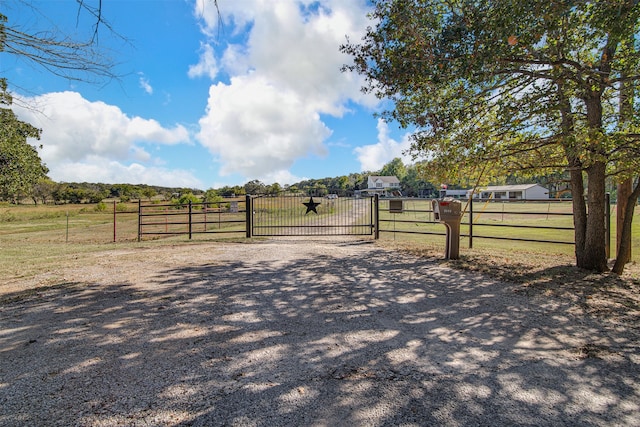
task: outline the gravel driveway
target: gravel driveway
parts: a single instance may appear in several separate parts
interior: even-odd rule
[[[198,244],[108,251],[95,256],[90,267],[74,266],[51,272],[61,284],[44,290],[5,294],[0,305],[0,425],[5,426],[375,426],[564,425],[587,426],[640,426],[640,354],[638,332],[608,319],[584,316],[559,299],[529,296],[516,285],[498,282],[478,274],[453,270],[441,261],[387,250],[372,242],[273,240],[252,243]]]

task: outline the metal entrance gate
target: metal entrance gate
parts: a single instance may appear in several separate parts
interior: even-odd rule
[[[373,197],[326,197],[289,195],[285,196],[247,196],[248,213],[247,236],[282,236],[371,235],[377,234],[377,198]]]

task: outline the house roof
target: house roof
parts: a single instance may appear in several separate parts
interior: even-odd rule
[[[388,183],[400,183],[399,179],[395,176],[374,176],[372,175],[368,178],[374,181],[378,181],[377,180]]]
[[[494,186],[490,186],[478,189],[479,192],[485,192],[506,191],[520,191],[529,189],[534,187],[538,187],[542,188],[546,190],[546,189],[538,184],[522,184],[518,185],[514,185]]]

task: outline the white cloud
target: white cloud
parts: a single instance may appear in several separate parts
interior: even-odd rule
[[[292,174],[287,170],[281,170],[258,178],[261,181],[266,184],[270,184],[277,183],[283,185],[291,184],[299,182],[309,178],[304,177],[300,177]]]
[[[221,175],[239,173],[252,179],[276,174],[289,168],[297,158],[315,154],[321,156],[327,154],[323,142],[331,133],[320,119],[318,113],[307,106],[304,99],[300,98],[295,92],[272,85],[265,79],[255,75],[232,78],[229,85],[221,83],[210,87],[209,102],[206,115],[200,119],[200,131],[196,137],[221,163]]]
[[[411,156],[404,154],[411,148],[410,134],[405,134],[400,142],[394,140],[390,137],[387,123],[380,118],[377,125],[378,133],[378,143],[371,145],[367,145],[355,148],[354,153],[356,154],[361,166],[361,171],[375,171],[379,170],[386,164],[397,157],[401,158],[404,164],[409,164],[413,163]]]
[[[143,73],[139,73],[140,77],[139,78],[139,84],[142,89],[149,95],[153,94],[153,88],[150,84],[149,79],[145,77]]]
[[[156,167],[150,167],[137,163],[127,165],[100,157],[93,157],[84,162],[63,162],[58,165],[54,175],[53,170],[50,176],[57,182],[85,182],[89,176],[91,182],[145,184],[171,187],[204,188],[203,183],[190,172],[182,170],[172,170]]]
[[[202,43],[201,46],[200,58],[198,64],[189,66],[188,75],[191,78],[207,76],[213,81],[219,72],[213,48],[209,43]]]
[[[346,42],[345,35],[349,35],[355,40],[359,40],[368,23],[366,16],[367,6],[364,1],[341,1],[337,0],[313,1],[280,0],[276,2],[261,0],[246,0],[234,2],[220,2],[220,11],[224,25],[220,27],[218,12],[212,2],[195,1],[194,13],[200,20],[204,34],[216,41],[221,31],[233,34],[247,41],[246,45],[230,44],[220,50],[221,60],[211,58],[209,62],[218,64],[230,77],[229,84],[218,83],[210,87],[207,111],[200,121],[201,130],[197,137],[201,144],[209,149],[220,163],[222,174],[238,173],[250,179],[272,176],[284,173],[299,158],[314,154],[322,156],[328,153],[324,143],[332,131],[320,120],[323,114],[340,117],[348,110],[347,104],[352,101],[372,108],[378,102],[374,97],[363,95],[360,91],[363,82],[361,77],[340,71],[341,66],[351,59],[339,51],[339,46]],[[190,75],[203,72],[197,67],[204,63],[201,56],[200,64],[189,69]]]
[[[231,75],[239,75],[246,74],[251,68],[248,57],[247,56],[245,47],[237,44],[228,45],[223,54],[221,61],[221,65],[225,70],[225,71]]]
[[[138,117],[130,118],[117,107],[100,101],[92,102],[85,99],[78,92],[55,92],[21,100],[20,105],[34,105],[36,109],[16,108],[16,115],[43,130],[41,142],[44,146],[43,154],[48,162],[67,160],[80,161],[91,155],[100,155],[111,158],[124,160],[128,158],[131,147],[138,143],[175,144],[190,142],[188,131],[181,124],[169,129],[152,119],[145,119]]]
[[[221,7],[218,9],[214,1],[202,0],[194,0],[194,14],[201,22],[201,30],[207,35],[211,37],[217,37],[220,31],[228,31],[229,28],[236,27],[239,31],[249,22],[253,20],[258,8],[262,8],[266,6],[264,0],[247,0],[239,1],[219,2]],[[221,18],[223,21],[223,29],[219,28]]]
[[[170,145],[190,143],[189,131],[181,125],[177,125],[172,128],[165,128],[155,120],[127,116],[118,107],[101,102],[90,102],[75,92],[55,92],[31,98],[22,98],[14,106],[14,110],[20,118],[43,130],[40,142],[44,147],[40,152],[41,157],[50,169],[50,178],[59,181],[125,182],[158,184],[175,175],[177,180],[195,185],[198,181],[191,173],[182,171],[170,171],[154,167],[148,168],[139,162],[153,163],[154,159],[144,147],[146,145]],[[30,110],[24,106],[34,106]]]

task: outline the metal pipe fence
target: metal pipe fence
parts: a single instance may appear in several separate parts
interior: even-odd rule
[[[376,240],[383,233],[445,236],[445,230],[441,223],[435,220],[430,199],[346,198],[332,199],[296,195],[292,196],[248,196],[244,198],[207,203],[169,204],[138,204],[138,241],[146,236],[187,235],[191,240],[195,234],[242,234],[247,237],[262,236],[351,235],[373,235]],[[570,199],[519,200],[461,199],[464,212],[461,223],[461,237],[467,238],[469,248],[473,248],[474,240],[480,239],[543,243],[561,245],[574,245],[574,234],[572,204]],[[607,194],[606,213],[607,257],[610,251],[611,216]],[[115,213],[114,209],[114,238],[115,242]]]
[[[551,199],[537,200],[519,199],[515,200],[509,199],[499,200],[498,199],[459,199],[463,204],[464,213],[461,222],[461,237],[468,238],[469,248],[473,248],[474,239],[486,239],[570,245],[575,245],[574,234],[572,204],[571,199]],[[380,216],[380,232],[399,234],[445,235],[445,229],[434,217],[430,199],[381,199]],[[610,210],[605,211],[607,239],[610,242]],[[607,241],[607,257],[611,247]],[[609,205],[609,196],[607,195],[607,208]],[[398,204],[402,204],[402,208],[398,210]],[[391,204],[396,203],[395,209]]]
[[[145,236],[180,235],[187,235],[191,240],[194,234],[214,234],[245,233],[246,223],[246,207],[244,199],[210,202],[202,202],[198,203],[190,202],[186,204],[146,204],[138,203],[138,241]]]

